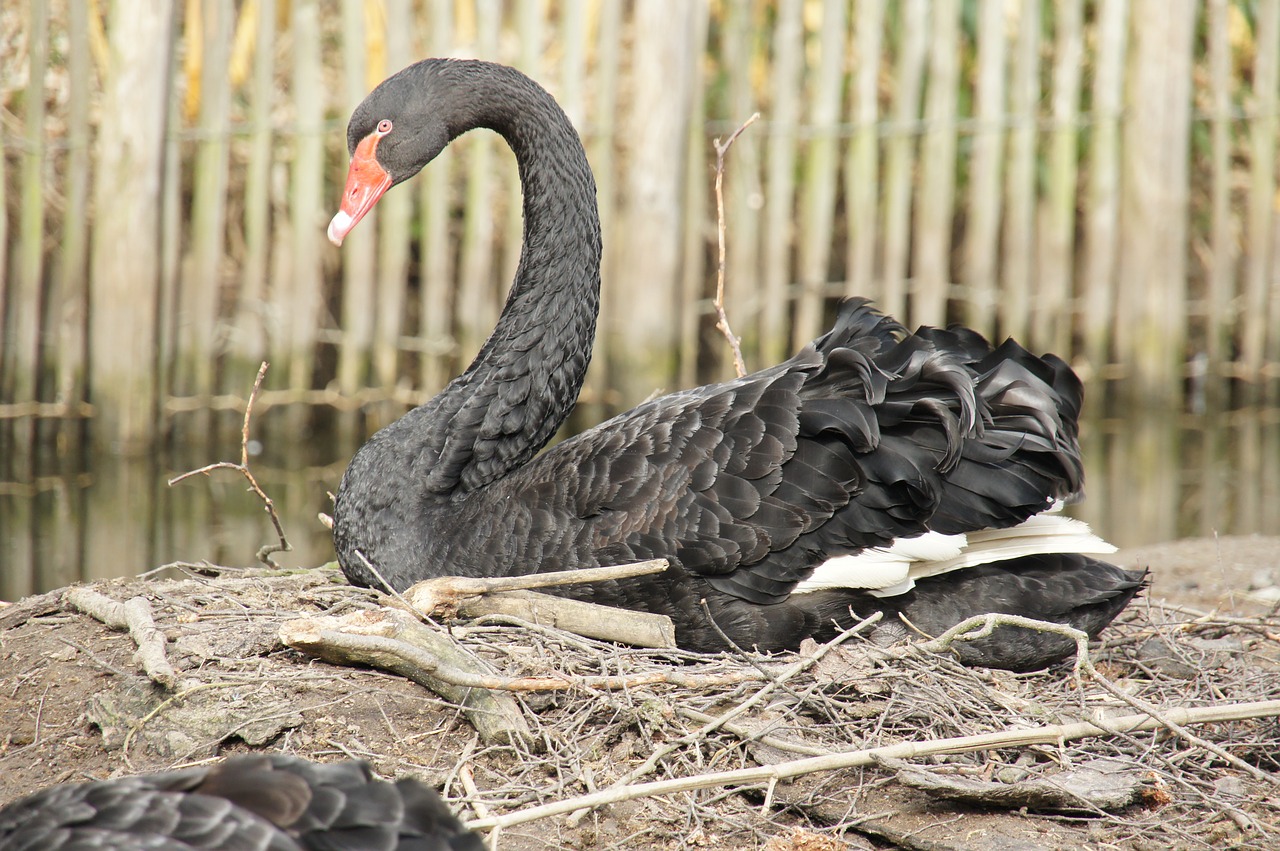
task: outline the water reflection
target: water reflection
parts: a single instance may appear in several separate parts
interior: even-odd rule
[[[13,452],[0,456],[0,599],[9,600],[83,580],[132,575],[171,562],[208,562],[236,566],[252,566],[258,548],[276,539],[267,515],[240,475],[226,469],[168,487],[167,478],[222,458],[238,457],[237,434],[215,456],[193,451],[161,458],[128,459],[104,455],[79,462],[51,454],[29,458]],[[1088,420],[1082,427],[1089,499],[1070,509],[1118,545],[1129,546],[1208,534],[1280,533],[1280,409],[1192,415],[1145,410],[1134,416]],[[305,457],[283,437],[264,437],[267,454],[251,461],[259,482],[274,500],[294,551],[277,557],[286,566],[312,566],[334,558],[329,535],[316,516],[330,507],[327,492],[335,489],[351,451],[326,440],[307,440],[307,451],[331,453],[331,457]]]

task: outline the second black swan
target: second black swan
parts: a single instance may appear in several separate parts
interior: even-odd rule
[[[414,175],[455,137],[477,127],[498,132],[516,154],[523,190],[524,240],[516,277],[496,327],[470,366],[438,395],[374,435],[355,455],[343,478],[334,509],[334,540],[342,570],[354,584],[402,588],[435,575],[497,575],[609,565],[664,556],[673,566],[661,575],[568,588],[559,594],[671,616],[681,645],[694,650],[723,650],[727,642],[767,651],[796,648],[805,637],[823,638],[878,610],[899,626],[936,634],[970,616],[994,611],[1065,623],[1096,636],[1143,587],[1143,577],[1091,557],[1115,549],[1050,509],[1080,494],[1083,476],[1076,430],[1083,386],[1057,356],[1034,356],[1011,340],[995,348],[972,330],[922,328],[912,333],[862,300],[844,302],[832,329],[790,360],[742,378],[658,397],[540,453],[573,408],[589,362],[598,311],[601,241],[593,176],[579,137],[550,94],[515,69],[478,61],[425,59],[384,80],[353,112],[346,135],[352,158],[340,210],[329,225],[330,240],[339,243],[387,190]],[[960,651],[969,663],[1023,670],[1045,666],[1072,653],[1075,644],[1060,636],[1005,629]]]
[[[60,849],[230,849],[288,851],[348,849],[352,851],[482,851],[485,846],[480,836],[466,829],[433,790],[411,778],[388,783],[375,778],[367,763],[356,761],[323,765],[285,754],[250,754],[231,757],[222,763],[166,772],[55,786],[0,808],[0,851],[56,851]]]

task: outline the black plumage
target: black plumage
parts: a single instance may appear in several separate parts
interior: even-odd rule
[[[479,835],[467,831],[434,791],[411,778],[389,783],[374,778],[367,763],[356,761],[323,765],[284,754],[235,756],[217,765],[52,787],[12,803],[0,810],[0,851],[57,851],[61,849],[241,849],[245,851],[340,851],[480,851],[485,847]]]
[[[338,243],[386,189],[412,176],[461,132],[486,127],[503,135],[516,155],[524,188],[525,239],[516,279],[496,328],[468,369],[431,400],[373,436],[351,461],[336,499],[334,535],[339,561],[351,582],[400,588],[437,574],[496,575],[596,566],[664,556],[673,566],[663,575],[567,588],[560,594],[672,616],[681,645],[705,651],[725,647],[721,631],[737,644],[768,650],[792,648],[871,611],[914,616],[939,629],[990,609],[1072,623],[1096,635],[1138,592],[1142,577],[1081,555],[1004,560],[997,569],[941,575],[918,583],[909,599],[882,598],[857,590],[791,593],[823,561],[931,531],[953,534],[1015,525],[1082,490],[1077,434],[1082,384],[1060,358],[1034,356],[1010,340],[995,348],[970,329],[906,329],[862,300],[845,301],[831,330],[786,362],[734,380],[659,397],[539,454],[572,408],[587,369],[598,310],[600,239],[594,184],[579,138],[547,92],[513,69],[474,61],[426,60],[386,80],[354,111],[347,133],[353,160],[342,210],[329,228]],[[1016,648],[968,654],[972,662],[1024,668],[1048,664],[1072,649],[1005,634]]]

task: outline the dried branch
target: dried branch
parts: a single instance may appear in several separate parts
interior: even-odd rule
[[[673,622],[666,616],[624,609],[528,591],[507,591],[461,601],[457,615],[468,619],[497,615],[515,618],[527,623],[556,628],[581,636],[639,647],[673,650],[677,647]]]
[[[371,611],[358,611],[342,617],[323,616],[290,620],[281,625],[278,637],[288,646],[337,665],[367,665],[396,673],[422,685],[461,707],[485,742],[530,741],[532,733],[516,701],[510,695],[494,693],[488,681],[499,678],[488,665],[453,642],[399,610],[384,608]]]
[[[503,577],[469,577],[447,576],[424,580],[410,587],[405,596],[424,611],[433,611],[448,604],[435,602],[436,598],[446,601],[453,599],[506,591],[535,589],[622,579],[663,572],[670,566],[666,559],[654,559],[636,563],[612,566],[526,574]]]
[[[965,753],[1000,748],[1059,743],[1078,739],[1157,729],[1166,726],[1146,713],[1111,717],[1101,716],[1091,720],[920,742],[910,742],[788,761],[767,766],[718,772],[633,785],[565,799],[492,818],[471,821],[466,825],[473,830],[502,828],[576,811],[634,799],[714,787],[754,785],[784,780],[813,773],[871,765],[883,759],[914,759],[930,755]],[[1195,708],[1170,708],[1164,712],[1166,718],[1180,725],[1200,724],[1280,716],[1280,699]]]
[[[494,578],[440,577],[417,583],[399,597],[415,611],[430,617],[479,617],[497,614],[518,618],[533,623],[561,628],[579,635],[645,647],[672,649],[676,647],[674,625],[668,617],[536,593],[523,590],[620,579],[662,572],[669,567],[665,558],[632,564]]]
[[[729,149],[741,133],[761,116],[758,112],[750,117],[722,143],[719,139],[714,140],[716,155],[716,172],[714,185],[717,210],[718,256],[716,297],[714,302],[718,317],[716,327],[724,335],[730,346],[733,354],[736,376],[741,377],[747,373],[741,350],[740,340],[732,331],[724,305],[724,293],[726,266],[726,220],[724,207],[723,184],[725,169],[725,159]]]
[[[91,589],[81,586],[67,588],[64,597],[65,602],[77,610],[94,618],[113,629],[127,630],[138,648],[134,657],[149,678],[166,689],[172,689],[178,684],[177,674],[166,657],[166,637],[156,627],[150,605],[144,597],[134,597],[123,604]]]
[[[1076,644],[1075,672],[1078,679],[1081,670],[1114,697],[1150,716],[1153,720],[1192,746],[1205,749],[1242,771],[1264,782],[1280,786],[1280,777],[1257,768],[1222,748],[1182,728],[1178,722],[1169,718],[1162,710],[1119,689],[1096,669],[1089,654],[1087,634],[1072,627],[1005,614],[988,614],[971,618],[953,627],[938,638],[908,646],[904,651],[936,653],[945,651],[958,641],[967,641],[988,637],[1000,626],[1018,627],[1059,634],[1074,640]]]
[[[406,676],[449,699],[454,699],[436,686],[465,689],[523,692],[546,692],[580,688],[610,690],[629,689],[644,685],[669,684],[691,689],[717,688],[761,679],[753,673],[737,671],[724,674],[698,674],[672,668],[631,675],[609,676],[562,676],[502,677],[477,660],[399,610],[385,608],[374,611],[363,611],[340,617],[321,617],[292,620],[281,626],[280,639],[290,646],[332,662],[368,664]]]
[[[717,717],[708,717],[701,728],[661,746],[641,765],[619,778],[610,788],[621,788],[652,772],[665,757],[679,748],[705,741],[710,734],[722,728],[760,703],[774,691],[796,676],[814,665],[832,649],[842,644],[849,638],[880,621],[883,614],[878,612],[844,631],[818,649],[815,653],[801,658],[776,676],[768,678],[766,685],[749,698],[735,705]],[[586,813],[585,809],[572,814],[569,821],[571,826]],[[708,612],[710,622],[719,629]]]
[[[248,452],[249,430],[254,404],[258,396],[269,365],[264,360],[259,369],[250,396],[245,407],[241,436],[241,457],[239,463],[229,462],[218,462],[184,473],[169,480],[167,485],[172,486],[185,479],[199,474],[208,475],[215,469],[230,469],[240,472],[249,482],[249,489],[261,499],[275,529],[279,543],[265,545],[258,550],[256,557],[260,562],[273,569],[279,567],[271,557],[274,553],[291,551],[292,547],[286,537],[273,502],[260,486],[249,468]]]

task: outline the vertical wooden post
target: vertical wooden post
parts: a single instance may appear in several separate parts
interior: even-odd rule
[[[160,204],[169,84],[169,76],[156,71],[168,68],[172,41],[173,4],[165,0],[116,0],[110,5],[108,34],[111,65],[106,74],[96,148],[95,219],[91,252],[92,281],[90,292],[90,394],[98,412],[94,439],[124,451],[139,451],[154,437],[157,404],[156,359],[157,321],[156,300],[160,255]]]
[[[405,333],[405,321],[408,279],[410,228],[414,198],[412,192],[387,193],[379,203],[382,208],[379,232],[380,238],[377,279],[377,331],[374,342],[374,372],[377,385],[390,389],[396,385],[399,375],[398,365],[401,339]],[[412,12],[410,0],[386,0],[386,71],[382,76],[399,71],[413,61],[410,39]],[[392,405],[386,414],[394,417],[402,409]]]
[[[845,295],[877,296],[879,289],[875,258],[878,231],[876,214],[879,183],[878,83],[881,67],[883,34],[886,6],[885,0],[860,0],[854,12],[855,69],[850,112],[853,123],[846,164],[846,206],[849,231]]]
[[[179,362],[177,382],[179,388],[206,398],[215,392],[216,340],[224,258],[226,196],[228,185],[229,133],[231,92],[227,73],[235,8],[230,0],[203,0],[203,26],[189,29],[204,41],[198,128],[201,132],[194,163],[191,223],[191,255],[187,273],[182,276],[178,307],[181,315],[176,342]],[[198,443],[207,440],[211,412],[202,412],[192,424],[191,438]]]
[[[1039,215],[1038,266],[1031,338],[1037,350],[1067,355],[1072,336],[1071,298],[1073,274],[1077,179],[1077,122],[1084,44],[1082,0],[1055,0],[1054,30],[1055,34],[1051,104],[1052,128],[1049,135],[1047,158],[1047,184]]]
[[[36,401],[40,395],[40,335],[44,288],[44,219],[45,215],[44,176],[46,166],[44,81],[48,64],[49,11],[45,0],[32,0],[29,6],[28,55],[28,82],[24,97],[24,147],[19,171],[20,187],[15,272],[10,290],[9,320],[5,344],[8,376],[0,385],[0,392],[16,401]],[[20,442],[33,434],[34,419],[24,418],[18,424]]]
[[[1231,206],[1233,175],[1232,169],[1233,77],[1231,70],[1232,59],[1228,28],[1228,0],[1207,0],[1206,21],[1211,109],[1211,246],[1206,289],[1205,352],[1208,362],[1205,389],[1215,410],[1225,401],[1224,387],[1225,363],[1229,350],[1230,327],[1242,312],[1233,310],[1239,231],[1237,217]]]
[[[612,302],[621,238],[617,224],[618,199],[615,148],[615,128],[619,110],[618,95],[624,33],[623,3],[602,3],[599,8],[599,24],[595,39],[594,86],[595,102],[587,125],[595,129],[585,140],[589,158],[596,176],[597,196],[603,238],[602,277],[610,285],[601,287],[601,322],[614,315]],[[612,358],[608,335],[602,335],[596,346],[584,386],[584,394],[590,401],[578,405],[584,423],[598,423],[612,406],[609,366]]]
[[[1263,381],[1262,369],[1269,352],[1280,361],[1280,334],[1273,323],[1280,322],[1280,286],[1272,279],[1273,224],[1275,220],[1276,136],[1280,121],[1277,117],[1280,54],[1280,0],[1258,3],[1255,42],[1257,49],[1253,71],[1249,149],[1252,166],[1248,192],[1246,230],[1248,250],[1245,272],[1245,315],[1241,344],[1241,356],[1248,379],[1256,384]]]
[[[341,337],[336,376],[338,389],[345,396],[353,395],[370,381],[369,364],[375,338],[380,296],[375,263],[375,252],[378,232],[385,209],[383,203],[391,200],[392,193],[382,199],[359,226],[345,239],[339,253],[342,266]],[[341,5],[343,90],[340,111],[344,154],[339,160],[347,163],[345,121],[368,92],[366,79],[368,62],[363,0],[343,0]],[[343,439],[351,435],[356,416],[339,416],[339,430]],[[335,213],[341,196],[332,195],[325,199],[327,213]]]
[[[503,145],[501,165],[497,163],[495,147],[499,142],[492,133],[470,134],[456,147],[465,152],[465,197],[461,255],[456,295],[457,333],[463,358],[473,357],[495,324],[501,308],[500,290],[505,290],[509,281],[496,282],[495,242],[498,226],[495,208],[495,173],[509,173],[514,166],[509,152]],[[502,18],[500,0],[478,0],[475,11],[476,39],[474,54],[485,59],[497,59]]]
[[[1103,0],[1098,9],[1098,32],[1092,94],[1092,129],[1088,157],[1088,175],[1085,200],[1083,283],[1083,350],[1086,361],[1096,375],[1108,362],[1114,332],[1116,271],[1118,263],[1121,148],[1121,129],[1128,22],[1128,0]]]
[[[798,123],[804,65],[802,3],[798,0],[781,0],[777,8],[773,34],[770,103],[767,113],[768,143],[766,158],[766,184],[761,263],[764,281],[763,295],[765,308],[761,316],[759,335],[762,361],[775,364],[785,357],[790,348],[788,333],[790,322],[791,247],[794,231],[794,178]]]
[[[1033,286],[1034,228],[1036,189],[1036,155],[1039,88],[1040,3],[1018,3],[1017,37],[1011,68],[1009,119],[1011,126],[1007,151],[1006,198],[1003,234],[1002,283],[999,308],[1000,335],[1025,339],[1029,321],[1030,291]]]
[[[611,384],[621,392],[623,404],[632,405],[673,381],[678,333],[675,310],[681,273],[685,169],[694,64],[702,48],[692,42],[696,31],[693,5],[679,0],[654,0],[635,6],[635,27],[646,35],[632,43],[631,101],[626,105],[624,116],[628,142],[623,217],[627,235],[611,287],[613,312],[603,325],[615,357]]]
[[[453,252],[450,225],[451,174],[453,170],[453,157],[447,150],[424,171],[419,181],[422,224],[419,273],[421,294],[419,335],[425,340],[422,361],[422,391],[436,393],[447,381],[454,344],[451,306],[454,276]],[[431,3],[429,54],[438,57],[449,56],[454,30],[452,3]]]
[[[88,4],[76,3],[68,7],[68,37],[71,48],[66,58],[69,81],[67,112],[68,157],[66,183],[66,205],[62,220],[61,253],[57,292],[53,302],[60,327],[56,336],[59,346],[57,392],[60,401],[71,404],[81,400],[84,394],[87,318],[87,270],[89,243],[90,139],[89,135],[91,76],[90,57],[85,47],[88,43]]]
[[[256,30],[250,100],[251,129],[244,192],[244,220],[245,256],[238,295],[237,315],[233,331],[234,348],[232,362],[257,365],[266,355],[268,334],[278,327],[278,319],[270,316],[267,309],[267,275],[270,250],[272,143],[273,138],[272,113],[274,94],[276,0],[254,0],[252,26]],[[240,14],[250,14],[251,8],[247,3]]]
[[[960,0],[934,0],[934,16],[924,117],[925,127],[921,145],[921,177],[915,212],[914,278],[916,282],[915,295],[911,302],[909,326],[922,324],[945,325],[951,277],[950,264],[956,154],[956,102],[960,85],[959,60],[960,36]]]
[[[760,324],[762,278],[758,263],[761,221],[764,204],[760,173],[761,127],[757,125],[740,136],[734,143],[724,181],[726,236],[726,277],[730,292],[726,296],[732,311],[730,317],[736,332],[743,335],[744,355],[750,364],[759,351],[760,339],[757,330]],[[720,117],[735,126],[759,110],[760,105],[747,69],[751,68],[760,42],[750,0],[733,0],[727,4],[720,25],[721,39],[719,47],[721,72],[724,82],[724,109]],[[728,131],[720,136],[727,139]]]
[[[1134,0],[1132,7],[1132,48],[1129,52],[1131,67],[1124,134],[1119,273],[1119,313],[1115,329],[1118,359],[1134,365],[1132,392],[1142,398],[1168,396],[1179,379],[1185,340],[1186,242],[1191,59],[1195,13],[1193,0]]]
[[[894,72],[894,88],[883,182],[883,214],[884,228],[882,309],[901,320],[906,314],[911,218],[911,195],[915,169],[916,131],[919,121],[921,92],[927,56],[929,24],[929,6],[926,0],[908,0],[897,7],[898,51]]]
[[[322,77],[320,10],[317,0],[292,0],[293,61],[292,90],[297,119],[297,131],[290,189],[292,280],[281,282],[286,290],[278,294],[278,304],[285,318],[287,354],[283,364],[289,387],[297,392],[308,389],[311,383],[323,291],[320,257],[323,246],[326,205],[324,201],[325,122],[325,88],[318,84]],[[295,434],[302,434],[307,412],[302,406],[296,404],[289,413],[289,430]]]
[[[673,379],[678,387],[689,387],[698,384],[697,370],[702,322],[705,312],[698,308],[708,281],[707,248],[710,231],[705,225],[708,220],[704,213],[713,203],[707,201],[711,194],[712,172],[707,166],[710,159],[710,143],[704,130],[707,110],[706,87],[701,62],[693,61],[689,67],[691,78],[688,84],[692,93],[687,102],[687,113],[684,123],[686,132],[684,172],[687,176],[679,202],[685,211],[686,223],[682,230],[680,269],[676,310],[678,342],[678,372]],[[706,54],[709,11],[706,4],[696,3],[692,5],[690,42],[693,54],[700,57]]]
[[[964,271],[968,292],[965,322],[987,336],[994,335],[997,298],[999,236],[1002,206],[1001,181],[1004,157],[1006,132],[1004,126],[1008,41],[1005,4],[989,0],[980,5],[977,25],[975,114],[976,125],[972,138],[972,153],[970,160],[964,254]]]
[[[845,0],[824,0],[822,8],[819,61],[809,100],[808,124],[814,129],[803,163],[804,171],[798,214],[803,227],[798,232],[798,292],[792,333],[794,346],[800,346],[817,336],[822,331],[832,240],[832,232],[838,183],[838,133],[848,51],[848,29]]]

